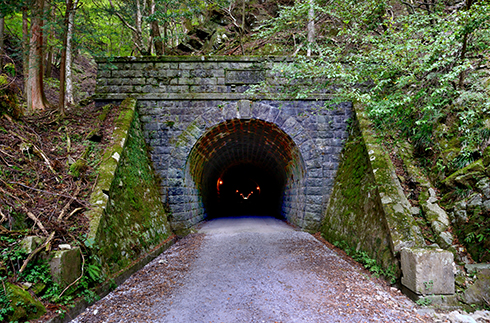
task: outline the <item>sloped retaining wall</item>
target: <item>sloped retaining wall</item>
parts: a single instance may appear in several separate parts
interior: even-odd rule
[[[341,162],[337,173],[333,191],[325,215],[322,227],[322,232],[325,238],[331,241],[345,241],[349,246],[366,252],[386,268],[393,265],[399,268],[399,252],[404,248],[424,245],[423,237],[410,212],[410,205],[403,192],[395,173],[394,167],[387,154],[377,142],[370,128],[370,124],[362,106],[355,106],[355,114],[349,132],[349,138],[341,155]]]
[[[147,155],[146,145],[142,133],[140,123],[135,110],[137,100],[127,99],[122,102],[120,114],[115,123],[114,138],[114,145],[106,149],[99,171],[98,183],[90,199],[92,209],[88,214],[90,221],[88,240],[93,247],[94,253],[98,255],[107,274],[111,275],[130,266],[134,265],[134,260],[143,258],[149,253],[162,246],[172,234],[167,221],[167,215],[161,201],[156,178]]]

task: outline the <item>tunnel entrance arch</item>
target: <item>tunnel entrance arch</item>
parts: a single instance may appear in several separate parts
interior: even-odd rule
[[[186,175],[191,178],[186,182],[199,192],[204,210],[205,218],[210,219],[217,217],[243,215],[266,215],[291,220],[304,212],[304,200],[300,196],[304,189],[305,165],[299,149],[291,137],[273,123],[257,119],[231,119],[215,126],[210,129],[196,142],[191,150],[186,163]]]
[[[211,195],[201,194],[204,183],[198,188],[188,169],[188,158],[197,141],[213,128],[224,122],[231,124],[231,120],[260,120],[273,124],[283,131],[294,142],[300,153],[304,164],[304,175],[294,187],[295,195],[289,194],[289,175],[278,175],[274,170],[270,171],[261,164],[245,163],[227,166],[228,171],[224,176],[233,181],[241,181],[239,174],[262,173],[259,178],[269,176],[275,187],[284,187],[284,194],[279,198],[280,212],[293,224],[305,230],[314,231],[319,229],[332,190],[342,148],[348,136],[347,127],[353,111],[350,103],[333,104],[329,88],[313,92],[307,91],[299,99],[282,76],[282,70],[294,62],[294,58],[280,57],[204,57],[166,57],[128,57],[100,59],[97,81],[97,103],[103,104],[122,100],[128,96],[137,99],[137,109],[153,166],[159,178],[162,201],[168,208],[168,216],[174,232],[184,232],[205,218],[205,205],[212,210]],[[308,90],[309,85],[325,81],[320,79],[310,79],[301,84]],[[258,93],[248,91],[250,87],[259,84],[267,85]],[[252,178],[241,190],[246,190],[256,180]],[[251,202],[256,193],[245,200]],[[245,197],[249,195],[239,190]]]
[[[244,212],[265,212],[285,219],[292,224],[309,231],[318,231],[332,189],[340,152],[347,134],[345,120],[351,111],[341,107],[335,110],[323,109],[325,103],[320,101],[258,101],[244,100],[230,101],[208,100],[140,102],[139,110],[154,167],[161,180],[162,201],[168,206],[169,218],[174,232],[184,232],[207,217],[219,216],[220,212],[230,207],[237,207]],[[243,183],[238,189],[238,196],[233,194],[229,187],[223,186],[218,195],[217,186],[220,179],[227,185],[230,181]],[[265,208],[260,209],[257,197],[266,198]],[[249,189],[255,181],[261,190],[260,194]]]

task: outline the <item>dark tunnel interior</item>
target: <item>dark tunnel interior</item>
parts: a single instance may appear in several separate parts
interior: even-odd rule
[[[215,187],[211,188],[208,194],[205,207],[208,215],[208,219],[220,217],[249,216],[272,216],[277,218],[281,218],[281,198],[284,188],[284,181],[262,165],[246,164],[240,164],[227,168],[218,178],[214,177],[209,178],[209,188],[214,183]]]
[[[302,169],[302,160],[298,149],[292,139],[274,124],[265,121],[253,119],[232,119],[216,126],[211,129],[196,142],[189,156],[190,172],[201,197],[207,220],[222,217],[251,216],[270,216],[284,220],[284,197],[288,188]]]

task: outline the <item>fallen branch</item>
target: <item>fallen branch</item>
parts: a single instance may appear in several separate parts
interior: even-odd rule
[[[52,168],[51,163],[47,157],[42,150],[38,148],[35,144],[29,141],[29,140],[14,132],[10,132],[15,135],[19,138],[26,143],[31,144],[34,150],[40,155],[43,160],[44,158],[45,163],[51,171],[55,176],[56,181],[59,183],[59,179],[54,169]]]
[[[82,258],[82,266],[81,275],[73,282],[69,285],[62,291],[58,297],[59,298],[63,295],[65,291],[76,283],[83,277],[84,273],[84,268],[85,260],[83,254],[80,249],[80,253]]]
[[[10,232],[10,231],[1,225],[0,226],[0,233],[5,234],[9,234]]]
[[[16,184],[22,186],[26,188],[40,192],[46,193],[57,196],[61,196],[67,198],[72,199],[76,201],[81,205],[83,205],[87,207],[86,203],[77,199],[72,196],[52,192],[38,189],[28,186],[18,182],[8,182],[11,184]]]
[[[29,218],[33,220],[35,223],[47,237],[48,233],[49,234],[41,222],[34,214],[29,211],[24,207],[23,208]]]
[[[58,218],[58,221],[61,221],[63,218],[64,214],[68,209],[70,206],[72,202],[76,197],[79,194],[80,190],[80,186],[78,186],[73,196],[68,202],[62,210]]]
[[[5,164],[9,167],[11,167],[14,165],[9,164],[3,157],[1,154],[0,157]],[[7,153],[0,149],[0,153],[1,153],[8,156],[12,158],[14,158],[14,157],[8,154]]]
[[[54,237],[55,233],[55,231],[53,231],[42,245],[37,248],[31,253],[29,255],[24,262],[20,270],[19,269],[19,274],[23,272],[27,266],[27,265],[32,258],[39,252],[49,244]]]
[[[67,220],[77,212],[83,209],[83,207],[78,207],[80,208],[77,208],[70,213],[65,219],[66,220]]]
[[[7,220],[7,218],[0,209],[0,217],[1,215],[0,223],[2,223]]]

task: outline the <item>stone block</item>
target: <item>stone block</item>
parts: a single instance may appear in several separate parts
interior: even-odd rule
[[[51,273],[54,280],[64,288],[70,284],[78,278],[81,274],[81,255],[80,248],[74,248],[69,250],[63,250],[55,251],[52,258],[49,262]]]
[[[20,245],[23,250],[27,253],[29,254],[33,252],[36,248],[42,244],[44,239],[40,237],[36,236],[27,236],[21,241]]]
[[[401,250],[401,262],[402,276],[401,281],[403,285],[412,291],[417,294],[425,294],[448,295],[454,294],[455,290],[453,266],[453,253],[439,249],[411,248],[405,248]]]
[[[464,299],[467,304],[474,304],[483,305],[488,304],[488,297],[490,294],[490,269],[480,269],[477,274],[477,279],[474,284],[467,289],[464,294]]]
[[[241,118],[250,118],[252,113],[251,108],[251,101],[247,100],[239,100],[237,104],[237,108],[239,112]]]

